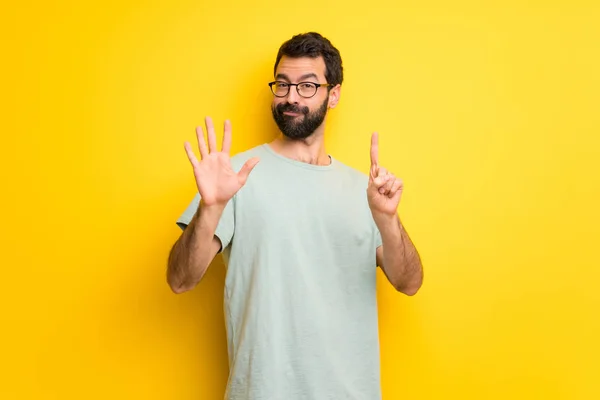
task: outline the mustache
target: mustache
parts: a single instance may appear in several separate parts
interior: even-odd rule
[[[308,115],[310,110],[307,106],[301,107],[293,104],[287,103],[282,103],[278,105],[277,104],[276,108],[279,114],[286,112],[300,113],[304,115]]]

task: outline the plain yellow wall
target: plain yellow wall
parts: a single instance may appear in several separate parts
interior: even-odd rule
[[[179,232],[175,220],[194,194],[195,186],[182,142],[194,139],[194,128],[209,114],[220,124],[229,117],[233,123],[234,153],[271,139],[275,131],[269,109],[272,66],[278,46],[294,34],[315,29],[330,38],[342,53],[346,72],[340,106],[331,113],[327,133],[328,150],[338,159],[367,172],[371,131],[380,131],[380,162],[406,181],[400,213],[421,254],[426,271],[424,287],[413,299],[396,293],[379,273],[383,399],[600,399],[600,255],[600,138],[600,7],[597,2],[547,1],[519,2],[431,1],[367,2],[359,6],[341,0],[292,2],[124,1],[94,2],[40,2],[5,5],[0,26],[2,49],[2,311],[0,399],[220,399],[228,376],[222,309],[223,264],[216,261],[198,288],[181,296],[171,294],[165,282],[166,257]]]

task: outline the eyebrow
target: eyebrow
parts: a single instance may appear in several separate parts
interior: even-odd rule
[[[302,81],[309,78],[314,78],[318,80],[318,76],[314,73],[307,73],[309,74],[305,74],[300,77],[300,81]],[[282,74],[280,73],[276,75],[276,79],[282,79],[287,81],[290,82],[290,81],[289,77],[285,74]]]

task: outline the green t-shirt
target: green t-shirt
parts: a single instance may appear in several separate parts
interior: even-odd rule
[[[230,372],[225,398],[229,400],[296,400],[357,399],[372,400],[381,399],[377,309],[376,298],[376,248],[381,245],[381,238],[369,209],[366,194],[368,176],[331,158],[331,165],[317,166],[293,160],[278,154],[266,143],[232,157],[233,170],[238,171],[248,158],[259,157],[260,161],[251,173],[246,184],[227,205],[216,230],[216,236],[220,239],[227,272],[225,281],[224,308],[227,334]],[[198,193],[176,223],[184,229],[196,211],[200,199]]]

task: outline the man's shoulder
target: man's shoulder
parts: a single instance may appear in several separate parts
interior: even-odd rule
[[[354,180],[362,184],[368,182],[368,174],[348,164],[342,162],[336,159],[335,161],[337,166],[338,171],[346,176],[350,179]]]
[[[235,154],[230,157],[232,166],[233,169],[237,171],[240,170],[247,160],[256,157],[261,157],[264,153],[265,149],[264,148],[264,144],[260,144],[262,145],[257,145],[248,149]]]

